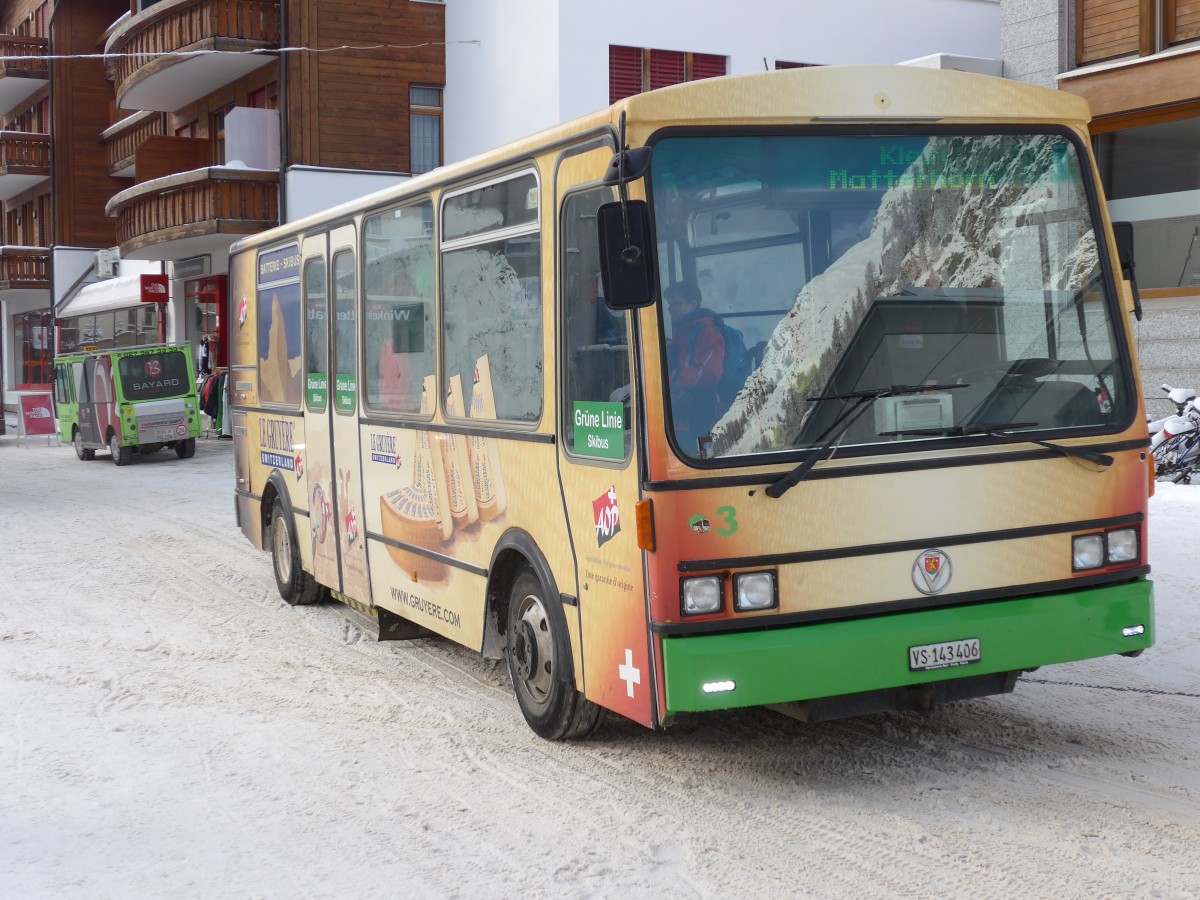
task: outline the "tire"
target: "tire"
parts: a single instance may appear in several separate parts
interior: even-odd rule
[[[76,455],[80,461],[90,461],[94,459],[95,455],[95,450],[83,446],[82,436],[80,430],[76,427],[73,434],[73,443]]]
[[[515,579],[509,601],[505,656],[518,704],[530,728],[542,738],[553,741],[587,738],[599,727],[603,710],[583,697],[575,688],[564,614],[557,598],[551,598],[531,569],[523,568]]]
[[[298,552],[294,528],[281,500],[276,499],[273,505],[270,532],[273,569],[278,590],[284,601],[293,606],[310,605],[320,601],[325,596],[325,588],[316,582],[311,575],[303,570]]]
[[[196,448],[196,442],[195,438],[190,438],[176,443],[174,448],[177,455],[180,459],[189,459],[195,456]]]
[[[114,463],[118,466],[124,466],[129,464],[132,459],[133,453],[133,447],[120,447],[119,440],[119,436],[115,431],[110,435],[109,442],[109,447]]]

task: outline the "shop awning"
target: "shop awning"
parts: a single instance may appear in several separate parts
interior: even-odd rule
[[[168,276],[162,275],[130,274],[107,279],[85,285],[55,314],[60,318],[70,317],[137,306],[145,302],[168,302]]]

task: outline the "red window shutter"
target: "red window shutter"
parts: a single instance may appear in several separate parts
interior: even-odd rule
[[[642,50],[638,48],[610,45],[609,51],[610,73],[610,104],[641,92],[642,88]]]
[[[686,80],[685,53],[676,51],[652,50],[650,62],[650,90],[681,83]]]
[[[718,55],[694,53],[692,57],[692,79],[697,80],[707,78],[724,76],[726,72],[726,57]]]

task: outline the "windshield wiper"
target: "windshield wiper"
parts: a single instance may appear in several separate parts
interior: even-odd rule
[[[1029,442],[1053,450],[1069,457],[1078,457],[1105,467],[1112,466],[1115,460],[1112,456],[1085,448],[1065,446],[1012,433],[1010,429],[1019,428],[1034,427],[1040,424],[1035,421],[1025,423],[976,423],[942,428],[938,427],[881,433],[881,436],[911,435],[926,436],[964,436],[976,434],[982,434],[1009,442]]]
[[[818,439],[829,436],[825,443],[808,454],[796,468],[766,488],[765,493],[772,498],[778,498],[804,478],[817,462],[829,455],[834,446],[856,420],[880,398],[938,392],[968,387],[968,384],[926,384],[922,385],[899,385],[840,394],[830,394],[804,398],[810,402],[841,399],[855,401],[840,413]]]

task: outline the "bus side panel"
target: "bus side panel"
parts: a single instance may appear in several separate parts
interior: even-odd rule
[[[551,566],[562,592],[575,589],[570,573],[570,552],[557,497],[546,477],[555,468],[552,444],[432,432],[416,427],[375,423],[362,427],[364,514],[372,592],[375,604],[478,651],[483,648],[486,602],[486,578],[496,544],[509,529],[518,528],[528,532]],[[461,510],[451,513],[452,485],[466,486],[476,494],[475,516]]]

